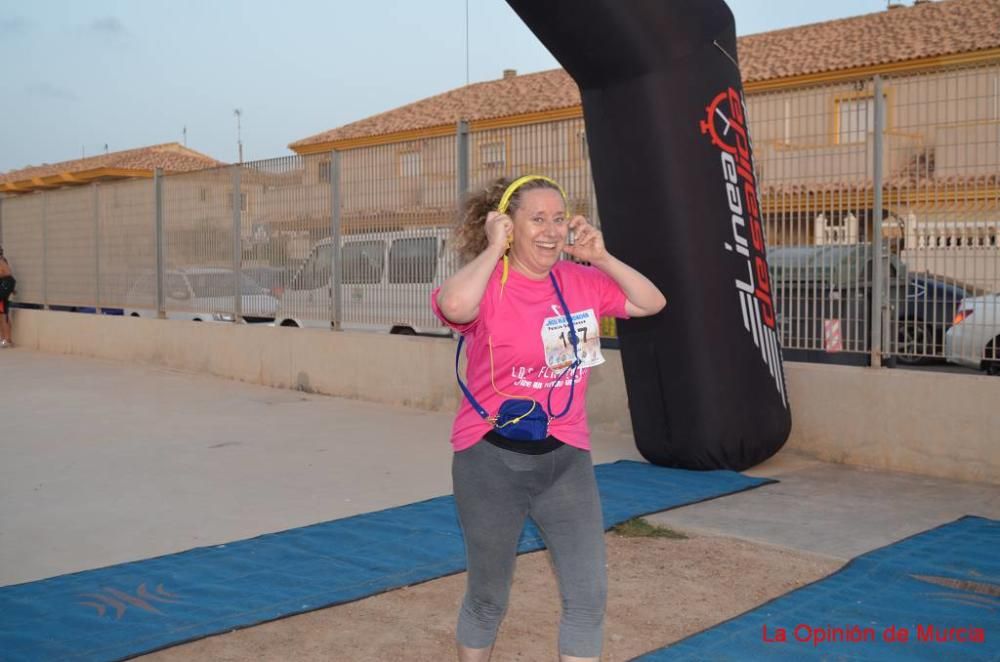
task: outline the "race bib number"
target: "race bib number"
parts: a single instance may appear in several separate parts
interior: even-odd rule
[[[541,334],[545,355],[546,364],[550,369],[559,370],[571,365],[574,360],[574,353],[566,317],[563,313],[545,319],[541,329]],[[578,339],[578,352],[581,363],[580,367],[592,367],[602,364],[605,360],[601,352],[599,321],[593,309],[571,313]]]

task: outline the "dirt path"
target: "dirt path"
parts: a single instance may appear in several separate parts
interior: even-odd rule
[[[621,661],[663,646],[743,612],[770,599],[835,571],[842,564],[833,560],[733,539],[699,536],[686,539],[626,538],[608,533],[609,596],[603,661]],[[454,659],[453,628],[465,581],[465,573],[337,606],[190,643],[139,658],[142,662],[234,661],[263,660],[274,661],[446,661]],[[519,557],[511,603],[493,657],[493,662],[555,660],[559,607],[558,593],[546,551]]]

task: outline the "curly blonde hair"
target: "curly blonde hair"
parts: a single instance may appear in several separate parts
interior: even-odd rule
[[[468,263],[481,253],[487,247],[488,239],[484,229],[486,219],[489,212],[497,210],[502,197],[507,188],[517,178],[499,178],[488,184],[485,188],[466,195],[458,223],[453,233],[452,246],[457,253],[462,264]],[[552,183],[543,179],[537,179],[526,182],[517,188],[510,200],[507,213],[512,217],[518,210],[523,192],[538,189],[552,189],[562,193],[561,189]]]

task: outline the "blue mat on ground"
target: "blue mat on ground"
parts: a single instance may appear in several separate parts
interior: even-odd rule
[[[961,660],[965,661],[1000,660],[1000,521],[968,516],[852,559],[835,574],[775,599],[751,611],[666,647],[634,659],[644,662],[778,660]]]
[[[118,660],[222,632],[354,600],[465,570],[464,548],[451,495],[413,504],[215,546],[0,588],[0,658],[6,661],[79,660]],[[638,462],[623,461],[596,467],[606,528],[639,516],[711,499],[773,482],[726,471],[697,472],[664,468]],[[520,553],[543,548],[538,531],[529,521],[520,543]]]

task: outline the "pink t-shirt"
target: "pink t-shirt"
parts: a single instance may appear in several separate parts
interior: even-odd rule
[[[467,359],[466,384],[481,406],[493,416],[508,397],[497,393],[491,384],[489,340],[492,336],[495,386],[498,390],[510,395],[531,397],[546,407],[552,386],[551,411],[555,414],[562,412],[569,398],[572,369],[564,372],[559,363],[573,359],[572,347],[560,354],[559,345],[563,340],[559,327],[565,330],[565,315],[550,279],[532,280],[511,268],[501,297],[502,261],[498,263],[488,283],[475,320],[466,324],[453,324],[443,316],[437,304],[438,289],[432,293],[431,302],[434,312],[443,322],[464,335]],[[552,269],[576,325],[580,342],[578,349],[585,364],[592,362],[599,347],[599,334],[595,325],[601,316],[626,317],[624,292],[611,278],[596,268],[561,260]],[[589,451],[589,430],[586,417],[586,393],[590,369],[602,369],[596,366],[579,368],[571,406],[566,414],[550,421],[549,434],[569,445]],[[453,425],[451,441],[456,452],[469,448],[479,441],[491,427],[463,397]],[[579,330],[589,326],[586,339]]]

